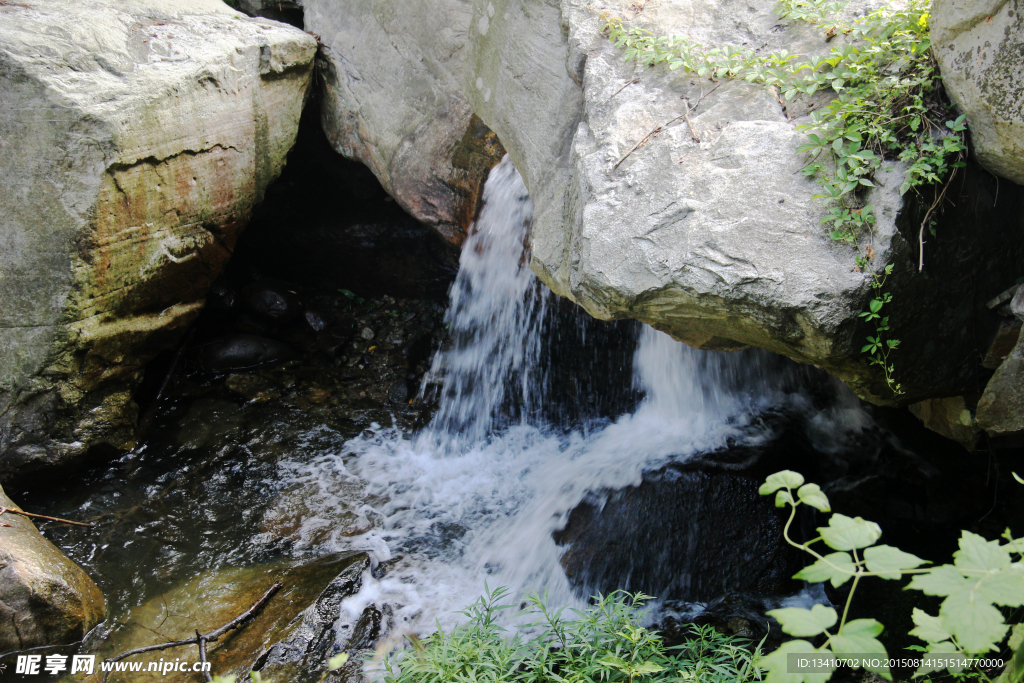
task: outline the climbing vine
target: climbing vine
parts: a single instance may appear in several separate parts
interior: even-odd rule
[[[859,19],[847,19],[846,3],[832,0],[780,0],[775,9],[782,18],[805,21],[823,30],[827,40],[838,39],[827,55],[805,58],[783,51],[764,55],[750,49],[733,46],[707,47],[683,37],[657,36],[639,27],[627,28],[619,17],[605,16],[604,30],[617,48],[624,49],[625,59],[647,66],[662,65],[716,80],[731,78],[767,86],[782,103],[830,89],[836,97],[811,113],[808,122],[799,126],[808,141],[797,150],[809,158],[802,174],[819,182],[822,191],[814,197],[826,201],[825,223],[832,239],[857,249],[856,268],[871,274],[874,295],[862,317],[876,328],[861,350],[883,369],[888,388],[895,394],[903,394],[888,355],[899,346],[899,340],[887,338],[889,318],[881,313],[893,298],[882,290],[892,266],[877,270],[871,265],[875,253],[869,244],[861,247],[865,235],[871,238],[875,219],[872,205],[864,202],[863,192],[875,186],[874,176],[885,160],[901,160],[908,168],[900,193],[920,193],[930,186],[937,188],[919,230],[920,263],[922,269],[925,230],[933,230],[934,221],[929,222],[944,193],[963,160],[966,149],[964,116],[955,117],[952,106],[944,97],[930,43],[928,1],[912,0],[903,9],[883,8]]]

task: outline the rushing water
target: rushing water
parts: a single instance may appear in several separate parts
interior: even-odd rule
[[[563,527],[571,510],[594,493],[639,484],[644,473],[700,453],[763,442],[774,436],[758,417],[766,409],[808,400],[791,389],[799,384],[799,371],[774,368],[768,354],[700,353],[646,326],[639,335],[633,366],[635,387],[643,397],[635,409],[596,427],[563,430],[544,417],[543,404],[554,400],[542,362],[541,330],[551,325],[552,295],[530,272],[524,252],[532,209],[521,179],[508,158],[493,170],[484,191],[484,209],[463,251],[447,317],[454,342],[434,359],[431,383],[439,388],[440,406],[431,424],[418,435],[378,426],[348,442],[341,453],[307,462],[293,461],[281,464],[282,479],[307,491],[328,492],[344,481],[362,498],[362,512],[377,525],[361,536],[345,536],[338,530],[325,540],[321,532],[351,501],[316,493],[307,526],[318,534],[300,534],[305,542],[323,549],[368,551],[375,562],[395,562],[381,581],[366,575],[363,590],[343,606],[354,617],[369,603],[389,603],[401,628],[429,630],[439,618],[444,624],[488,586],[508,586],[517,596],[532,591],[546,592],[554,605],[580,605],[587,596],[572,587],[560,563],[562,552],[551,535]],[[821,418],[823,435],[864,427],[864,415],[854,401]]]

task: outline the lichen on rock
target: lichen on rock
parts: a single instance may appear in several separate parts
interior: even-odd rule
[[[316,42],[310,35],[272,21],[246,18],[215,0],[174,0],[164,3],[42,0],[30,4],[10,3],[0,7],[0,89],[9,105],[0,112],[0,240],[0,359],[0,476],[76,457],[98,443],[121,448],[132,444],[135,404],[129,397],[148,360],[175,342],[200,311],[208,287],[227,262],[242,227],[281,168],[294,141],[311,74]]]

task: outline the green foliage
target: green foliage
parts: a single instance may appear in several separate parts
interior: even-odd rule
[[[804,640],[792,640],[762,660],[769,673],[765,683],[822,683],[831,675],[788,673],[786,654],[876,654],[886,658],[885,648],[877,638],[884,626],[873,619],[846,620],[859,581],[866,576],[895,581],[912,574],[908,589],[943,598],[937,617],[915,608],[912,615],[915,628],[909,633],[927,643],[918,650],[932,655],[980,655],[999,650],[1009,628],[999,607],[1024,607],[1024,539],[1014,539],[1007,529],[1003,542],[989,540],[964,530],[952,564],[925,567],[927,561],[890,546],[877,544],[883,534],[877,523],[833,513],[826,526],[818,527],[818,537],[800,545],[790,538],[789,532],[799,506],[805,503],[825,513],[831,510],[825,495],[814,483],[805,483],[802,475],[788,470],[770,475],[758,491],[763,495],[775,495],[776,507],[790,507],[790,515],[783,532],[786,542],[813,556],[816,560],[794,577],[813,582],[829,581],[835,588],[853,580],[841,617],[831,608],[816,604],[812,609],[788,608],[769,611],[787,634],[801,638],[825,637],[819,648]],[[1016,652],[1000,683],[1019,683],[1024,675],[1024,626],[1017,624],[1007,645]],[[917,676],[944,669],[959,674],[957,667],[929,665],[926,655]],[[833,552],[823,554],[814,548],[821,543]],[[891,680],[887,668],[875,672]]]
[[[871,270],[872,247],[860,248],[863,235],[870,235],[875,221],[873,206],[860,198],[864,190],[875,186],[874,176],[886,159],[899,159],[909,166],[900,194],[943,182],[952,169],[963,166],[966,127],[962,116],[954,119],[952,107],[943,97],[929,36],[927,0],[910,0],[904,9],[884,8],[849,23],[843,15],[847,3],[830,0],[778,0],[777,11],[782,18],[805,21],[822,29],[829,40],[842,35],[828,55],[807,58],[781,51],[765,56],[737,46],[706,47],[681,36],[657,36],[641,28],[626,28],[618,17],[606,17],[604,28],[616,47],[624,50],[625,59],[647,66],[662,65],[716,80],[725,78],[740,79],[770,87],[782,103],[830,89],[836,97],[811,113],[809,122],[798,127],[808,136],[798,151],[809,157],[802,174],[819,182],[822,191],[815,197],[827,201],[824,219],[831,238],[860,250],[857,266],[873,275],[875,295],[868,314],[875,316],[892,295],[879,296],[889,268],[882,274]],[[887,356],[900,342],[884,338],[888,320],[877,319],[875,332],[862,349],[882,368],[888,385],[895,395],[902,393]]]
[[[681,646],[666,649],[659,635],[641,625],[640,609],[648,596],[618,592],[606,597],[596,597],[594,605],[567,618],[562,610],[550,611],[538,596],[529,597],[530,613],[538,619],[531,627],[537,634],[527,639],[517,635],[509,636],[497,622],[498,613],[512,606],[499,604],[509,593],[501,587],[487,595],[463,612],[469,621],[447,632],[440,629],[425,640],[410,639],[414,648],[388,654],[383,663],[386,683],[439,683],[445,681],[511,681],[537,683],[559,681],[568,683],[662,681],[702,683],[745,683],[761,678],[759,647],[748,651],[746,641],[721,635],[710,627],[692,627],[690,638]]]

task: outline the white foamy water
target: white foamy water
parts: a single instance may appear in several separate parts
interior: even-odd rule
[[[285,482],[307,492],[310,517],[328,521],[355,510],[377,526],[361,536],[345,537],[336,532],[327,539],[300,532],[303,542],[328,550],[366,549],[377,563],[400,558],[381,581],[366,576],[363,590],[342,606],[354,618],[369,603],[392,605],[397,628],[426,633],[457,618],[454,612],[474,601],[488,586],[508,586],[514,595],[546,591],[551,605],[582,605],[586,596],[576,596],[559,563],[561,551],[551,534],[564,526],[568,513],[591,493],[639,484],[644,472],[731,444],[752,444],[772,437],[755,416],[772,405],[801,400],[756,377],[759,367],[740,367],[739,355],[695,351],[646,326],[641,333],[634,361],[635,384],[645,395],[637,409],[596,430],[566,432],[552,428],[535,417],[546,390],[538,362],[542,322],[550,294],[527,268],[524,247],[532,209],[520,176],[507,159],[494,169],[485,187],[482,215],[465,244],[447,318],[454,340],[450,348],[438,354],[431,373],[441,384],[439,409],[431,425],[418,435],[380,427],[346,444],[345,452],[307,464],[285,463],[280,473]]]

